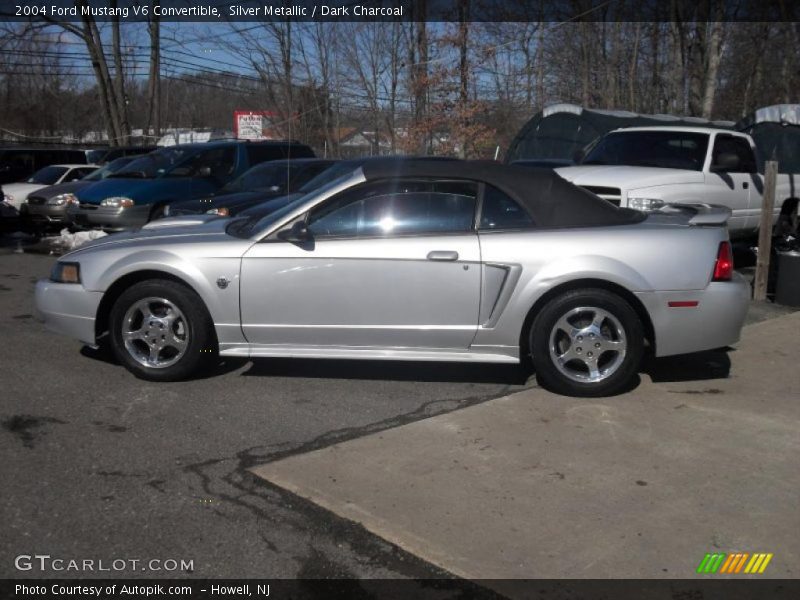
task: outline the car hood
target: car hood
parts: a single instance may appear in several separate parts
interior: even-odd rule
[[[13,197],[12,205],[13,205],[19,208],[20,204],[23,203],[29,194],[41,188],[48,187],[41,184],[21,183],[17,183],[4,185],[2,189],[4,194]]]
[[[153,244],[163,248],[174,244],[197,243],[222,239],[228,237],[225,231],[231,220],[223,217],[214,217],[203,223],[193,221],[189,224],[176,218],[177,222],[173,225],[139,229],[105,236],[89,242],[64,256],[70,256],[80,253],[112,246],[139,246]]]
[[[274,196],[266,192],[239,192],[227,194],[211,196],[206,198],[200,198],[176,202],[170,204],[171,208],[190,211],[204,212],[212,208],[223,206],[228,207],[236,206],[242,203],[246,203],[255,201],[259,198],[269,199]]]
[[[555,170],[560,176],[577,185],[586,186],[612,187],[626,189],[676,184],[695,183],[702,183],[704,179],[703,173],[699,171],[667,168],[623,166],[585,165],[559,168]]]
[[[179,193],[186,194],[187,190],[187,178],[151,178],[147,179],[133,178],[117,178],[113,177],[96,182],[80,190],[77,195],[81,203],[94,204],[99,205],[104,199],[117,196],[132,198],[135,202],[155,202]]]
[[[62,194],[71,193],[76,193],[77,191],[90,185],[95,182],[87,181],[75,181],[66,183],[49,186],[35,191],[35,192],[35,196],[49,199]],[[32,191],[29,195],[34,195]]]

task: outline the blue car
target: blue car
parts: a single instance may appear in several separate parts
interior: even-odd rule
[[[220,141],[166,147],[134,160],[115,174],[79,191],[67,211],[67,219],[71,227],[78,229],[100,228],[107,231],[118,231],[140,227],[152,219],[161,216],[166,205],[177,200],[211,195],[254,165],[276,159],[315,157],[312,149],[304,144],[286,141],[247,142],[243,141]]]

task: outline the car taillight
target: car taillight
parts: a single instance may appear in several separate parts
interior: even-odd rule
[[[727,281],[731,280],[733,271],[733,257],[730,241],[725,241],[720,243],[713,274],[713,281]]]

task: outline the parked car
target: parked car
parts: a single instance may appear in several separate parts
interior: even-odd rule
[[[50,186],[79,180],[99,169],[96,165],[65,164],[45,166],[23,182],[3,185],[3,190],[6,202],[18,210],[27,200],[29,194]]]
[[[117,172],[137,157],[131,156],[116,159],[79,180],[45,187],[30,193],[26,203],[20,207],[21,216],[28,228],[41,229],[64,226],[66,222],[66,213],[68,205],[73,202],[77,202],[76,192]]]
[[[51,148],[44,148],[9,147],[0,149],[0,185],[23,181],[27,179],[36,172],[47,166],[58,164],[95,164],[92,159],[97,149],[88,150],[61,147]]]
[[[170,146],[163,148],[134,160],[116,174],[77,192],[78,204],[71,204],[67,211],[67,219],[74,228],[101,228],[107,231],[117,231],[139,227],[152,219],[162,216],[165,205],[180,199],[202,197],[217,191],[256,164],[291,157],[313,157],[313,151],[308,146],[295,142],[268,141],[264,142],[221,141]]]
[[[250,169],[233,181],[225,185],[216,193],[208,197],[181,201],[164,206],[163,217],[193,214],[207,213],[232,216],[250,207],[273,198],[291,193],[335,163],[331,159],[304,159],[278,160],[260,164]]]
[[[640,127],[615,130],[602,137],[580,161],[580,165],[556,169],[561,176],[595,193],[617,205],[643,210],[656,210],[668,203],[708,203],[728,206],[733,212],[727,226],[733,238],[750,237],[758,231],[763,196],[764,178],[758,171],[755,145],[748,135],[728,130],[703,127],[673,127]],[[798,196],[792,174],[779,174],[777,184],[773,224],[779,224],[780,219],[788,220],[797,212]]]
[[[448,157],[426,156],[405,156],[400,155],[388,157],[362,157],[337,162],[304,184],[294,192],[283,197],[270,199],[239,212],[239,215],[247,217],[263,217],[284,205],[301,196],[312,192],[347,173],[351,173],[356,169],[372,162],[380,162],[384,164],[394,163],[400,165],[400,161],[412,160],[417,161],[456,161],[461,159]]]
[[[183,380],[213,365],[216,355],[250,357],[297,357],[517,363],[529,353],[541,384],[561,393],[585,396],[615,394],[633,384],[647,342],[658,357],[728,346],[737,341],[749,302],[749,286],[733,269],[730,244],[724,224],[731,211],[710,207],[682,208],[650,215],[613,205],[549,172],[477,161],[408,161],[371,161],[260,219],[212,217],[202,225],[167,227],[157,225],[96,240],[58,259],[49,278],[36,283],[36,312],[50,328],[94,346],[106,338],[119,361],[137,377],[157,381]]]

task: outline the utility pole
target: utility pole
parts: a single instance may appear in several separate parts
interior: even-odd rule
[[[769,160],[765,164],[764,189],[759,229],[758,253],[755,276],[753,298],[757,301],[765,301],[767,296],[767,290],[770,261],[772,234],[772,223],[775,200],[775,195],[778,166],[778,162],[774,160]]]

